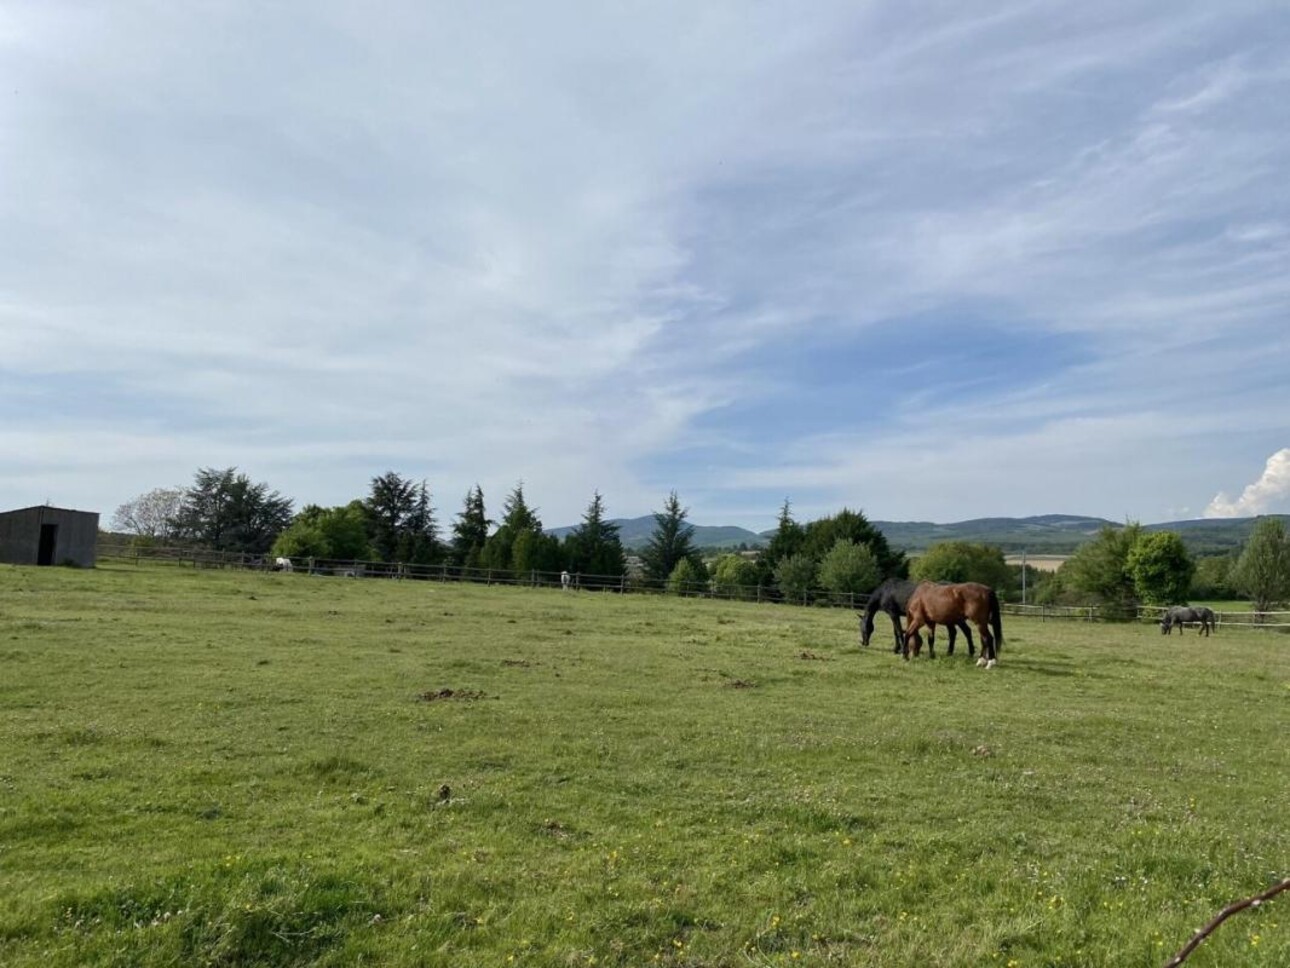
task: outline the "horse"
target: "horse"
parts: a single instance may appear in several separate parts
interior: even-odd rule
[[[275,558],[273,569],[274,571],[293,572],[294,568],[291,558],[280,556]]]
[[[1167,609],[1163,614],[1160,627],[1162,634],[1170,634],[1174,626],[1178,626],[1181,636],[1186,622],[1197,622],[1201,624],[1198,633],[1208,636],[1215,627],[1215,615],[1212,609],[1204,606],[1174,606]]]
[[[900,620],[906,613],[907,601],[918,585],[914,582],[893,577],[881,583],[869,597],[865,611],[861,616],[861,646],[868,648],[875,625],[874,618],[878,610],[886,613],[892,621],[895,640],[894,653],[901,654],[904,649],[904,636]],[[963,621],[949,624],[949,639],[948,654],[953,656],[956,639],[956,630],[961,630],[967,639],[969,655],[975,655],[975,647],[970,627]],[[929,654],[934,658],[934,628],[929,646]]]
[[[909,660],[911,649],[916,656],[921,648],[920,628],[928,625],[933,636],[936,623],[950,625],[967,619],[975,623],[981,636],[982,646],[977,665],[992,669],[997,661],[997,651],[1003,641],[1000,604],[996,592],[988,586],[974,582],[942,585],[925,581],[918,585],[908,600],[906,611],[909,621],[905,634],[904,659]]]

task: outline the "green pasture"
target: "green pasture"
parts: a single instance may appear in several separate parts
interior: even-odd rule
[[[1159,966],[1226,903],[1265,889],[1290,872],[1290,637],[1253,631],[1162,637],[1154,624],[1109,625],[1007,618],[1000,667],[980,671],[962,653],[906,663],[891,654],[887,621],[862,653],[850,611],[517,588],[111,565],[92,570],[0,568],[0,965],[140,965],[607,965],[1106,966]],[[1290,965],[1290,894],[1230,920],[1186,962],[1188,967]]]

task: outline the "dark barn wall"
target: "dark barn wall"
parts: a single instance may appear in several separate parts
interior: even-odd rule
[[[99,516],[96,512],[88,512],[42,506],[0,513],[0,562],[11,564],[32,565],[39,563],[42,526],[55,525],[57,529],[49,564],[57,564],[71,562],[82,567],[95,566]]]

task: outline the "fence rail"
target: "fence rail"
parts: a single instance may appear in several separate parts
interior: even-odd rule
[[[1215,611],[1215,627],[1222,626],[1241,628],[1252,628],[1281,630],[1290,629],[1290,611]],[[1159,623],[1167,607],[1162,606],[1139,606],[1138,611],[1138,621]]]
[[[508,569],[469,568],[444,563],[429,565],[405,563],[295,557],[285,567],[269,556],[189,548],[107,545],[99,548],[99,558],[135,563],[158,562],[198,568],[235,568],[257,570],[288,570],[310,575],[355,578],[376,578],[556,588],[565,587],[563,573],[532,570],[518,574]],[[787,596],[762,586],[706,582],[675,582],[632,575],[610,576],[570,573],[567,588],[641,594],[673,594],[722,600],[794,604],[862,610],[869,600],[868,594],[812,589],[802,596]],[[1095,605],[1034,605],[1004,602],[1000,607],[1004,614],[1060,621],[1102,622],[1101,609]],[[1227,627],[1290,630],[1290,611],[1238,612],[1216,612],[1216,624]],[[1159,606],[1139,606],[1136,611],[1137,621],[1158,623],[1165,609]]]

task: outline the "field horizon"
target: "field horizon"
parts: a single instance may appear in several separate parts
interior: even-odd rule
[[[1159,966],[1224,905],[1290,874],[1285,730],[1290,668],[1285,636],[1247,630],[1164,638],[1155,627],[1007,618],[1000,667],[985,672],[960,653],[901,662],[882,623],[869,651],[858,648],[856,616],[845,610],[526,588],[331,578],[109,563],[93,570],[0,568],[0,791],[0,963],[22,965],[698,965]],[[1283,900],[1233,918],[1188,960],[1188,967],[1290,964],[1290,915]]]

